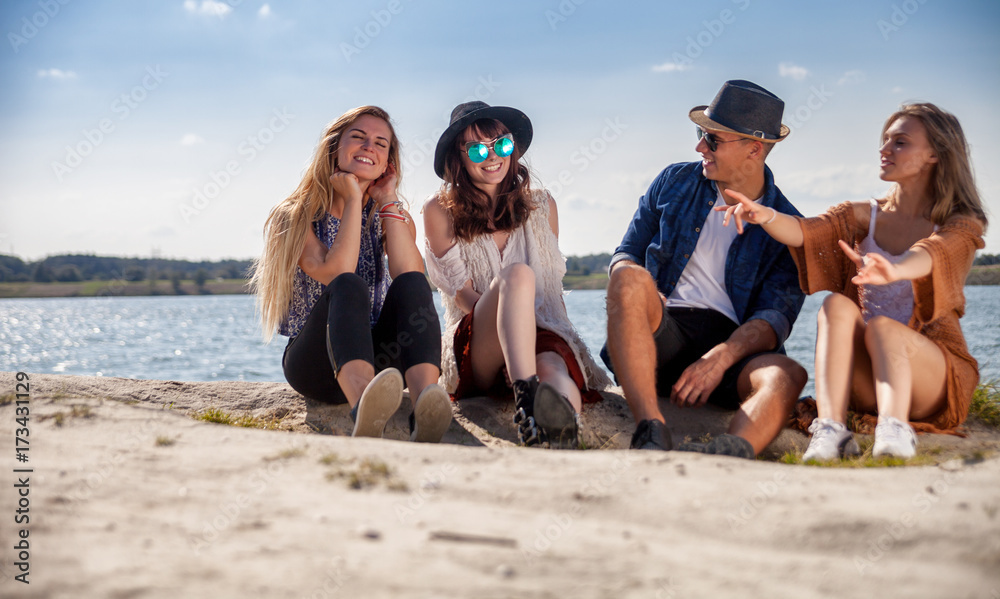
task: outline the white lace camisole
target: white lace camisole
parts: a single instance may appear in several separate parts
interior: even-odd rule
[[[875,316],[881,315],[889,317],[905,325],[909,323],[914,307],[913,285],[912,281],[905,280],[883,285],[863,285],[860,289],[860,298],[863,318],[866,323]],[[870,223],[867,237],[860,242],[859,249],[862,256],[871,253],[880,254],[893,264],[897,263],[907,254],[892,255],[880,247],[875,241],[876,219],[879,212],[878,202],[872,198]]]

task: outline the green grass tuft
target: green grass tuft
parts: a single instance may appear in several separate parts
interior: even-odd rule
[[[273,456],[263,457],[264,461],[272,461],[289,459],[305,455],[305,450],[300,448],[291,448],[282,451]]]
[[[173,445],[177,442],[175,439],[165,436],[158,436],[156,440],[156,446],[163,447],[168,447]]]
[[[235,415],[218,408],[213,407],[201,411],[192,415],[196,420],[233,426],[271,430],[279,429],[282,419],[277,417],[265,418],[254,416],[248,412],[241,415]]]
[[[979,384],[973,395],[969,410],[969,417],[974,418],[994,428],[1000,429],[1000,380],[994,379]]]
[[[339,458],[338,454],[334,453],[328,453],[320,457],[319,462],[324,465],[331,465],[335,464],[339,462]]]

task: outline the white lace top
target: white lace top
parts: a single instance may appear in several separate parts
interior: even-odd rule
[[[904,280],[884,285],[862,285],[859,290],[863,318],[866,323],[875,316],[881,315],[889,317],[905,325],[909,323],[914,307],[913,282],[908,280]],[[871,199],[871,214],[868,234],[859,245],[860,254],[876,253],[881,255],[894,264],[899,262],[906,254],[894,255],[890,254],[879,246],[874,239],[877,215],[879,211],[877,200]]]
[[[490,234],[479,235],[471,241],[460,240],[441,257],[435,256],[429,245],[425,244],[425,257],[430,280],[440,290],[445,312],[445,329],[442,341],[441,383],[447,391],[454,392],[458,382],[458,373],[454,353],[454,335],[464,314],[455,301],[456,293],[471,279],[474,290],[481,294],[485,292],[502,269],[510,264],[524,263],[532,267],[536,280],[535,314],[537,326],[553,332],[565,340],[572,349],[587,382],[588,388],[601,390],[612,384],[602,368],[597,365],[569,320],[563,299],[562,279],[566,271],[565,260],[558,247],[558,242],[549,224],[549,192],[536,190],[533,197],[536,207],[522,226],[512,232],[502,254]]]

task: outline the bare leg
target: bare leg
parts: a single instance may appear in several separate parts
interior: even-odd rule
[[[874,388],[872,384],[871,365],[864,342],[865,326],[860,310],[850,299],[841,294],[833,293],[826,298],[817,316],[817,337],[815,355],[816,398],[819,417],[845,423],[852,390],[861,403],[874,402]]]
[[[535,292],[534,272],[526,264],[514,264],[502,270],[486,293],[481,296],[475,307],[471,353],[473,373],[476,385],[484,388],[492,384],[500,367],[506,364],[508,373],[512,380],[526,379],[536,374],[535,365],[535,344],[536,328],[534,312]]]
[[[428,385],[439,382],[440,372],[438,368],[432,364],[426,363],[422,363],[410,367],[405,373],[405,381],[410,393],[410,400],[415,409],[417,397]]]
[[[664,423],[664,418],[659,409],[656,385],[656,349],[652,333],[659,327],[662,317],[662,299],[651,276],[644,268],[636,265],[620,266],[612,272],[607,290],[608,334],[607,349],[618,380],[621,384],[627,402],[637,423],[643,420],[658,420]]]
[[[808,379],[807,371],[793,360],[780,354],[766,354],[750,361],[739,375],[737,390],[740,398],[746,399],[731,420],[728,432],[749,441],[758,455],[784,428],[792,409]]]
[[[375,375],[373,365],[366,361],[358,359],[350,361],[342,366],[336,380],[352,408],[357,405],[364,390]]]
[[[568,398],[575,411],[580,413],[582,405],[582,400],[580,392],[569,373],[565,362],[560,354],[553,352],[545,352],[537,356],[537,370],[540,381],[550,384],[561,394]]]
[[[892,416],[904,422],[933,415],[943,407],[946,399],[946,364],[943,352],[935,343],[904,325],[887,317],[875,317],[870,320],[865,331],[864,342],[870,356],[874,377],[878,412],[880,416]]]

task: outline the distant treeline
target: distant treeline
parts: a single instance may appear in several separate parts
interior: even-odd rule
[[[567,275],[574,276],[586,276],[594,274],[606,273],[612,256],[613,255],[606,253],[581,256],[571,256],[567,257]]]
[[[0,282],[56,282],[103,281],[119,280],[129,282],[168,280],[197,280],[200,286],[206,280],[219,278],[230,279],[248,278],[251,260],[232,260],[192,262],[193,261],[152,258],[132,258],[104,257],[92,255],[61,255],[48,257],[38,261],[26,262],[15,256],[0,255]],[[584,276],[606,273],[612,254],[603,253],[583,256],[567,256],[567,276]],[[1000,254],[982,254],[976,257],[974,264],[984,266],[1000,264]]]
[[[117,280],[131,282],[166,280],[190,280],[203,281],[217,278],[236,279],[247,278],[251,260],[232,260],[192,262],[191,261],[153,258],[132,258],[104,257],[92,255],[63,255],[51,256],[38,261],[26,262],[15,256],[0,255],[0,282],[36,282],[40,283],[55,282],[108,281]]]

